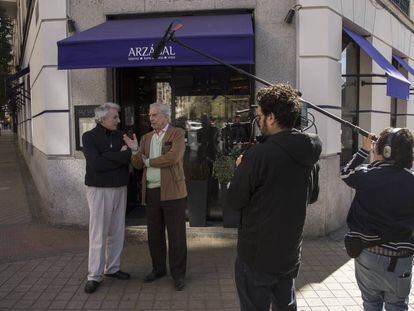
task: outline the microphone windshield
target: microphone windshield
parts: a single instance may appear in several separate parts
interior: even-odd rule
[[[157,44],[155,48],[152,57],[157,60],[163,50],[167,43],[170,38],[170,35],[173,24],[173,22],[171,22],[169,26],[165,32],[164,35],[161,39]]]
[[[172,22],[171,22],[169,26],[165,32],[164,35],[157,44],[152,55],[153,59],[158,59],[158,58],[164,49],[167,43],[172,37],[175,31],[180,30],[183,26],[184,25],[178,22],[174,25],[174,21]]]

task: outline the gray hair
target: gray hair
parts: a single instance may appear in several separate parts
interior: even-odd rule
[[[111,102],[107,102],[95,108],[95,122],[100,124],[106,116],[110,109],[114,109],[118,111],[119,113],[120,109],[120,106],[117,104]]]
[[[158,108],[159,112],[167,117],[170,122],[171,118],[171,109],[169,105],[165,103],[161,102],[156,102],[152,104],[151,103],[150,108]]]

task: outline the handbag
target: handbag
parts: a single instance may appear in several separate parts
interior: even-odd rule
[[[345,234],[344,241],[345,247],[348,255],[349,257],[354,258],[358,257],[366,246],[359,237],[354,237],[346,235]]]
[[[308,192],[308,204],[312,204],[316,202],[318,198],[319,194],[319,173],[320,167],[319,162],[318,162],[313,165],[309,179]]]

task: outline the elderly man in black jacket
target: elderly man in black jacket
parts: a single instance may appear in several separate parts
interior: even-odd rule
[[[296,310],[296,301],[294,289],[294,280],[298,273],[303,229],[305,219],[308,196],[308,189],[312,168],[318,160],[321,152],[321,142],[316,136],[299,132],[293,128],[300,111],[298,91],[286,84],[278,84],[261,90],[257,93],[257,117],[262,134],[266,137],[264,142],[253,147],[242,157],[237,160],[237,168],[228,192],[228,202],[234,209],[241,210],[242,216],[238,234],[238,253],[235,265],[235,277],[242,311],[269,310],[272,302],[274,310]]]
[[[126,207],[127,187],[129,175],[129,165],[131,157],[131,150],[123,143],[123,134],[116,129],[119,122],[119,105],[112,103],[105,103],[95,109],[95,120],[97,124],[95,128],[82,134],[83,150],[86,160],[86,172],[85,181],[87,198],[90,211],[89,234],[89,251],[88,280],[84,289],[86,293],[94,293],[101,281],[104,275],[123,280],[129,279],[129,274],[120,270],[120,258],[124,240],[125,213]]]

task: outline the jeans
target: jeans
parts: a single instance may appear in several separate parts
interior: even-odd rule
[[[273,311],[293,311],[297,310],[296,299],[294,285],[294,279],[290,278],[285,279],[274,275],[253,271],[238,256],[235,263],[235,279],[240,302],[240,307],[241,311],[269,311],[271,302]]]
[[[385,302],[385,309],[394,311],[399,310],[408,310],[408,297],[410,292],[411,286],[412,256],[402,258],[398,258],[394,271],[387,271],[390,264],[391,257],[375,254],[365,250],[355,259],[355,273],[357,282],[362,294],[364,310],[371,311],[382,310]]]

